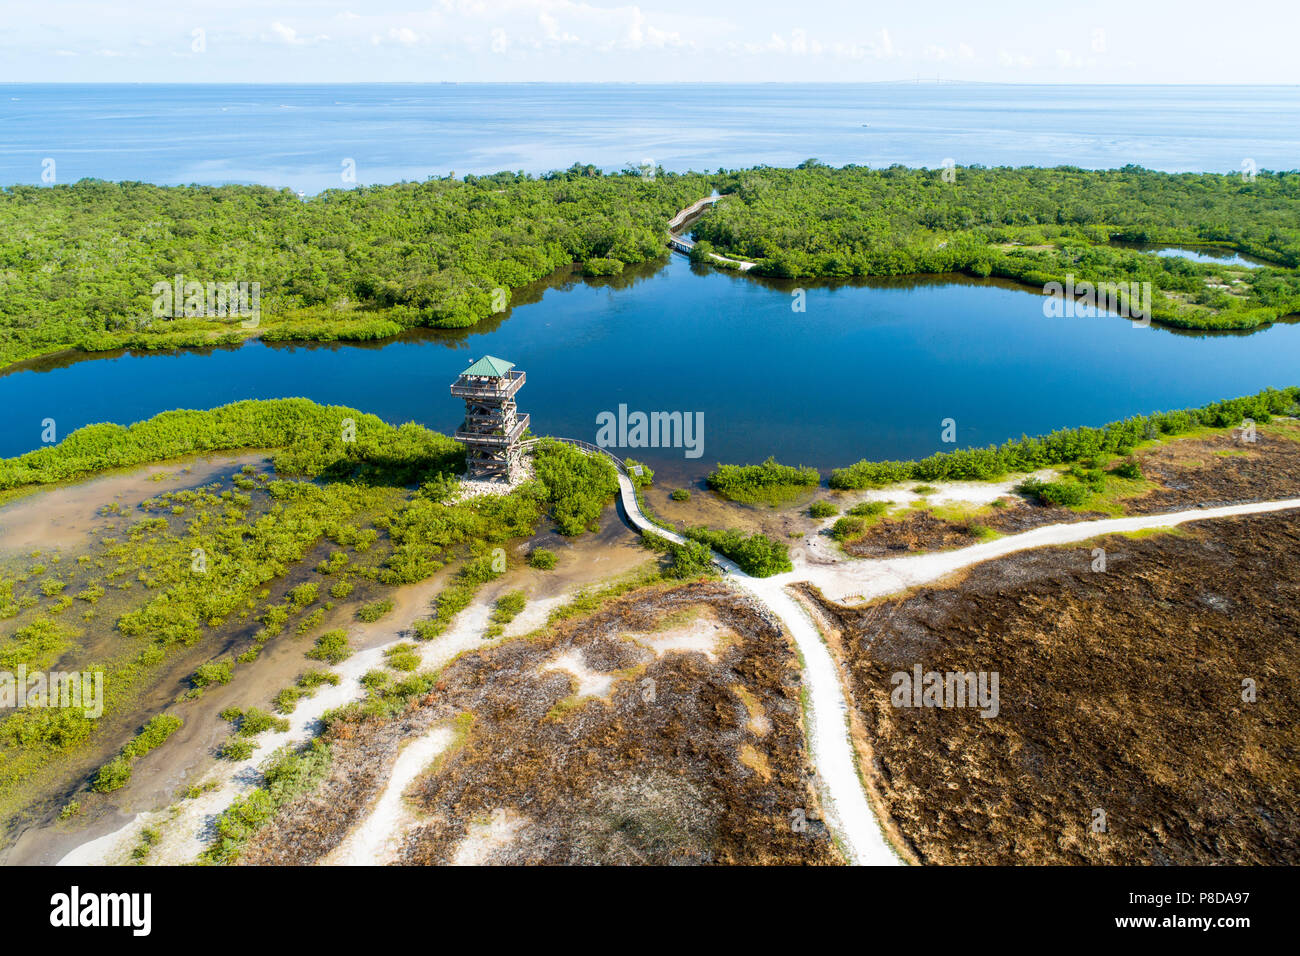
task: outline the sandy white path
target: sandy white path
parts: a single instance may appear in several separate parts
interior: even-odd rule
[[[1185,522],[1300,508],[1300,498],[1275,501],[1201,509],[1163,514],[1052,525],[958,550],[886,560],[852,560],[830,565],[801,565],[786,573],[763,579],[751,578],[721,555],[714,556],[729,580],[761,601],[779,618],[794,639],[802,657],[807,691],[809,749],[821,782],[823,804],[827,822],[854,864],[887,865],[902,862],[886,840],[862,786],[849,734],[847,705],[838,669],[818,629],[785,587],[802,581],[814,584],[831,600],[870,599],[943,577],[962,568],[1023,550],[1082,541],[1102,535],[1176,526]],[[620,499],[630,524],[682,544],[684,539],[651,523],[641,511],[630,479],[619,473]]]
[[[799,565],[791,572],[764,579],[751,578],[724,556],[714,555],[729,582],[755,597],[778,617],[794,640],[803,660],[808,710],[806,714],[811,757],[819,774],[826,820],[853,864],[896,864],[901,861],[885,839],[862,786],[848,732],[847,704],[837,667],[817,627],[785,588],[796,582],[810,582],[834,601],[866,600],[937,579],[968,566],[1024,550],[1082,541],[1102,535],[1176,526],[1187,522],[1300,508],[1300,498],[1153,515],[1052,525],[954,551],[883,560],[852,560],[830,565]],[[259,783],[255,767],[274,748],[309,738],[322,712],[363,695],[360,677],[382,663],[383,652],[399,640],[354,655],[336,670],[343,679],[339,687],[324,687],[295,710],[288,733],[263,735],[253,759],[220,767],[207,777],[218,784],[217,789],[172,809],[140,814],[123,828],[73,849],[59,865],[127,863],[130,852],[145,825],[158,824],[163,837],[150,855],[149,863],[189,863],[205,846],[211,821],[238,795]],[[404,748],[375,807],[331,856],[331,863],[374,863],[386,859],[405,822],[401,793],[447,742],[437,728]],[[447,633],[418,649],[424,666],[444,664],[458,654],[479,646],[491,607],[477,603],[464,611]],[[682,544],[685,539],[650,522],[641,511],[631,480],[619,471],[620,499],[628,524]]]
[[[341,679],[337,686],[322,685],[311,698],[302,699],[289,718],[288,732],[267,732],[252,739],[256,749],[251,757],[239,762],[220,761],[199,781],[214,784],[215,789],[158,811],[143,812],[114,832],[78,846],[62,858],[57,865],[110,865],[130,862],[130,854],[145,827],[154,827],[160,835],[149,855],[148,863],[176,865],[193,862],[211,841],[213,822],[237,799],[263,782],[258,766],[279,747],[301,745],[318,734],[320,718],[327,711],[367,696],[361,680],[368,671],[385,668],[385,652],[396,644],[411,643],[395,634],[391,640],[354,654],[332,669]],[[424,668],[440,667],[462,652],[485,646],[482,636],[492,609],[491,602],[477,601],[460,614],[445,633],[428,642],[414,645]]]
[[[856,762],[848,734],[847,705],[836,666],[823,639],[807,614],[785,590],[791,576],[799,577],[801,568],[789,574],[763,579],[750,577],[725,557],[715,554],[715,561],[726,573],[726,579],[757,599],[779,619],[794,640],[803,661],[804,684],[807,689],[807,725],[811,758],[820,778],[822,806],[828,825],[853,863],[863,865],[892,865],[902,862],[884,838],[857,774]],[[620,472],[621,501],[630,524],[682,544],[684,539],[651,523],[641,511],[631,481]]]
[[[1075,543],[1104,535],[1173,527],[1187,522],[1243,515],[1266,513],[1300,508],[1300,498],[1280,500],[1130,517],[1084,521],[1043,526],[1026,532],[956,550],[904,557],[873,560],[847,560],[831,565],[806,566],[765,580],[783,584],[807,582],[818,587],[827,598],[844,603],[868,600],[941,578],[963,568],[1023,550]]]
[[[392,862],[400,848],[400,839],[416,816],[405,804],[403,793],[420,775],[456,738],[451,726],[442,724],[432,728],[425,734],[407,743],[400,752],[382,792],[368,813],[340,844],[321,861],[325,865],[384,865]]]

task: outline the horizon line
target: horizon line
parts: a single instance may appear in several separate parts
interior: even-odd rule
[[[916,77],[905,79],[867,80],[510,80],[366,80],[334,81],[236,80],[232,81],[104,80],[26,80],[0,79],[0,86],[18,85],[29,86],[246,86],[311,86],[332,87],[355,86],[422,86],[445,85],[490,86],[611,86],[861,86],[890,85],[947,85],[1037,87],[1155,87],[1186,88],[1209,87],[1219,88],[1230,87],[1244,88],[1255,87],[1300,88],[1300,83],[1205,82],[1191,83],[1117,82],[1064,82],[1042,81],[1033,82],[953,79],[938,77]]]

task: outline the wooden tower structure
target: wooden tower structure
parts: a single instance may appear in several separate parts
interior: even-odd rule
[[[519,440],[528,427],[529,415],[519,415],[515,397],[525,380],[525,372],[515,369],[514,363],[490,356],[484,356],[465,369],[451,386],[451,394],[465,401],[466,413],[463,425],[455,433],[455,438],[465,444],[468,478],[510,481],[517,475],[520,462]]]

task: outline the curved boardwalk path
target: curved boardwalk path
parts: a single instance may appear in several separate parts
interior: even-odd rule
[[[856,765],[848,734],[847,707],[837,668],[823,639],[806,612],[785,591],[783,585],[746,575],[733,561],[714,551],[713,560],[724,571],[725,577],[768,609],[795,641],[803,664],[804,681],[808,691],[806,721],[812,758],[822,784],[822,808],[833,834],[854,864],[892,865],[901,862],[885,839],[857,774]],[[588,452],[603,455],[615,464],[620,490],[620,503],[624,520],[635,530],[652,533],[683,545],[685,537],[656,525],[645,516],[623,461],[606,450],[580,440],[556,439]]]
[[[696,216],[706,207],[717,201],[721,197],[711,196],[697,201],[679,212],[669,221],[669,233],[668,244],[673,250],[689,256],[694,246],[693,240],[680,234],[687,222]],[[748,271],[754,267],[756,263],[725,257],[716,253],[710,253],[710,258],[718,262],[733,266],[740,271]]]
[[[826,569],[802,568],[760,580],[744,573],[735,563],[715,552],[713,561],[725,572],[725,578],[754,597],[780,621],[795,642],[802,659],[807,698],[807,727],[811,756],[821,782],[823,807],[829,826],[852,863],[870,865],[899,864],[900,858],[884,838],[878,817],[867,799],[849,734],[848,708],[838,667],[820,633],[803,607],[785,588],[790,584],[806,580],[820,587],[830,597],[876,597],[939,578],[965,567],[1024,550],[1082,541],[1102,535],[1171,527],[1190,521],[1300,509],[1300,498],[1296,498],[1124,518],[1054,524],[957,550],[882,561],[857,560]],[[607,450],[579,440],[556,439],[610,459],[617,469],[623,518],[633,529],[656,534],[680,544],[687,539],[654,523],[643,513],[633,484],[622,461]]]

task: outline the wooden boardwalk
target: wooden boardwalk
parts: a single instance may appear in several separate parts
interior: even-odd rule
[[[687,223],[695,217],[706,207],[714,203],[721,197],[711,196],[697,201],[679,212],[669,221],[668,245],[672,250],[690,256],[694,247],[693,241],[680,233]],[[716,253],[710,253],[710,258],[720,263],[733,266],[740,271],[748,271],[754,267],[756,263],[725,257]]]

